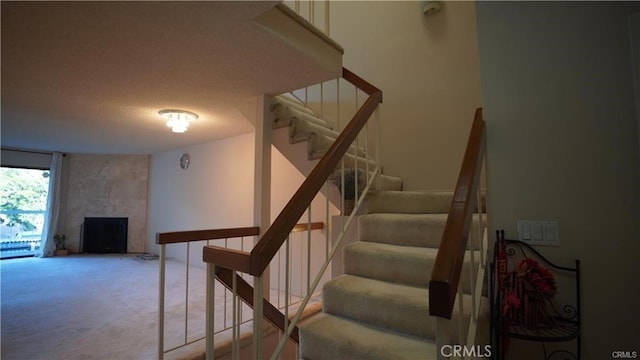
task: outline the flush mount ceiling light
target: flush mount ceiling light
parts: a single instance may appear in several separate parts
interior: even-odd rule
[[[191,121],[198,119],[198,115],[192,112],[182,110],[170,109],[165,109],[167,110],[162,110],[158,113],[167,120],[167,126],[171,128],[173,132],[178,133],[184,133],[188,128]]]

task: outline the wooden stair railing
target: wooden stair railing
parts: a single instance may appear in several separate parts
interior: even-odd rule
[[[332,145],[287,204],[273,223],[250,252],[231,252],[223,248],[212,246],[205,247],[203,254],[204,261],[259,277],[264,271],[284,242],[286,238],[339,163],[364,126],[382,101],[382,91],[343,67],[343,78],[370,96],[367,99]]]
[[[286,205],[267,231],[263,235],[250,252],[237,251],[215,246],[205,246],[203,250],[203,261],[215,266],[216,277],[228,286],[228,282],[233,279],[229,272],[237,271],[260,277],[273,259],[291,232],[297,229],[304,230],[310,229],[308,224],[296,225],[298,221],[334,171],[368,121],[382,101],[382,91],[353,73],[347,69],[343,68],[342,78],[350,83],[369,97],[364,101],[351,120],[340,134]],[[265,305],[263,317],[269,317],[268,321],[286,333],[284,315],[276,308],[273,312],[270,304],[262,303]],[[254,304],[244,297],[253,294],[253,288],[247,283],[248,289],[243,290],[244,296],[239,293],[248,304]],[[288,337],[298,343],[298,330],[295,326]]]
[[[156,242],[159,246],[160,251],[159,282],[159,299],[158,304],[159,308],[158,331],[158,359],[162,360],[166,354],[191,344],[185,336],[184,340],[181,344],[170,349],[165,349],[164,335],[165,327],[165,283],[166,261],[166,246],[172,244],[179,244],[184,243],[188,245],[192,242],[207,240],[231,239],[238,238],[250,237],[259,235],[259,227],[245,227],[239,228],[215,229],[158,233],[156,235]],[[187,267],[189,263],[189,251],[187,251]],[[188,283],[188,274],[185,280]],[[189,319],[185,317],[185,323]]]
[[[160,233],[156,233],[156,244],[160,245],[161,260],[160,269],[159,332],[158,358],[162,360],[167,353],[190,344],[186,343],[169,350],[164,349],[164,293],[165,279],[164,268],[166,245],[212,240],[242,238],[260,235],[260,227],[250,227],[181,231]],[[285,327],[284,315],[272,304],[264,298],[264,317],[275,326],[281,329]],[[248,306],[253,306],[253,289],[241,276],[236,275],[237,294]],[[233,287],[232,271],[221,266],[216,266],[216,278],[230,291]],[[312,222],[295,224],[291,232],[300,232],[325,229],[324,222]],[[229,256],[229,262],[235,262],[235,255],[242,252],[232,249],[227,249]],[[290,336],[291,340],[298,342],[298,331],[296,327]]]
[[[264,313],[264,317],[273,325],[282,331],[285,329],[285,317],[280,310],[266,299],[263,299]],[[236,273],[236,288],[237,294],[245,303],[251,307],[254,305],[254,300],[253,287],[240,276]],[[233,271],[222,267],[216,266],[216,277],[225,287],[231,291],[233,291]],[[299,343],[298,330],[297,326],[292,332],[289,337],[293,342]]]
[[[449,344],[450,322],[457,296],[464,296],[461,282],[462,270],[467,250],[470,256],[471,304],[468,333],[463,333],[465,318],[463,298],[458,299],[458,343],[474,346],[479,317],[482,289],[486,267],[486,226],[483,222],[483,214],[482,191],[480,191],[480,182],[486,151],[486,131],[481,108],[477,108],[475,115],[453,198],[441,240],[440,246],[433,266],[429,286],[429,313],[436,318],[436,349]],[[469,247],[469,237],[475,211],[478,211],[478,229],[480,233],[478,239],[478,252],[480,256],[477,269],[474,260],[476,251],[473,246]],[[439,352],[438,359],[444,358]]]
[[[462,165],[441,242],[434,264],[429,285],[429,310],[431,315],[450,319],[452,314],[467,245],[468,236],[477,200],[476,194],[478,189],[483,160],[486,149],[486,136],[485,123],[482,116],[482,109],[478,107],[476,111]]]

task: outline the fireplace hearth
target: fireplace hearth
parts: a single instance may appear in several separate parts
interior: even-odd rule
[[[110,253],[127,253],[127,247],[128,223],[128,218],[118,217],[85,217],[83,228],[83,247],[80,252],[101,254]]]

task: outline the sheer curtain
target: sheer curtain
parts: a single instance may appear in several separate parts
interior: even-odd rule
[[[47,205],[47,210],[43,230],[41,245],[36,255],[41,257],[54,256],[56,248],[54,237],[59,217],[60,199],[61,180],[62,174],[62,162],[63,154],[59,152],[54,152],[52,155],[50,170],[50,178]]]

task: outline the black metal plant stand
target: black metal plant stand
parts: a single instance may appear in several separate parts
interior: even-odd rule
[[[545,360],[553,360],[580,359],[580,261],[575,259],[575,268],[558,266],[551,262],[529,245],[521,241],[504,239],[504,231],[498,231],[490,273],[491,329],[492,354],[495,359],[504,359],[508,348],[510,339],[516,339],[540,342]],[[543,314],[539,316],[542,320],[532,323],[523,320],[523,316],[513,316],[513,310],[504,312],[504,294],[505,290],[503,277],[502,282],[498,279],[499,249],[502,241],[504,251],[502,258],[509,274],[515,278],[515,269],[523,259],[534,259],[542,266],[546,267],[558,281],[557,286],[558,295],[551,300],[545,302]],[[564,349],[549,351],[545,343],[556,343],[573,341],[575,345],[575,352]]]

